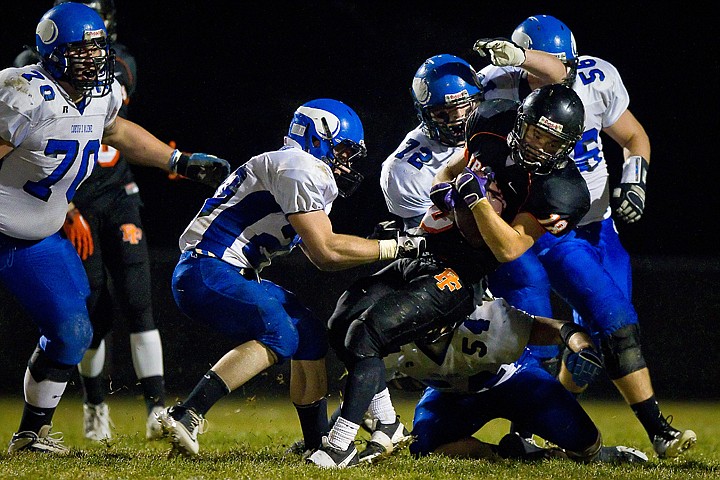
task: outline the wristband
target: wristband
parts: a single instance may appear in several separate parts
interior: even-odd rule
[[[642,156],[637,155],[629,157],[624,161],[620,183],[640,184],[644,184],[646,173],[649,168],[648,162]]]
[[[379,250],[379,261],[395,259],[397,257],[398,249],[398,244],[397,240],[393,239],[387,240],[378,240]]]
[[[169,160],[168,165],[170,171],[175,172],[176,172],[176,168],[177,162],[180,158],[182,154],[178,149],[174,149],[172,153]]]
[[[576,324],[572,322],[567,322],[562,325],[560,332],[560,336],[564,344],[569,348],[569,343],[570,337],[576,333],[585,332],[583,328]]]

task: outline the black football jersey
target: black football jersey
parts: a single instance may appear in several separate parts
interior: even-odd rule
[[[468,119],[466,129],[468,139],[467,146],[472,162],[480,162],[482,167],[489,166],[492,170],[505,202],[505,207],[502,214],[503,219],[509,223],[522,211],[533,215],[552,235],[561,236],[575,228],[590,208],[590,196],[587,186],[574,162],[568,159],[547,175],[533,175],[511,160],[507,137],[514,127],[518,103],[510,100],[498,99],[482,102]],[[439,260],[455,270],[466,280],[475,281],[496,268],[500,264],[487,246],[473,248],[454,226],[440,232],[427,234],[428,248]]]

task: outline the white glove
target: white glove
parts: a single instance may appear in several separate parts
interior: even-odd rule
[[[480,56],[485,57],[489,56],[492,64],[496,66],[521,66],[526,60],[525,50],[513,42],[509,40],[498,38],[492,39],[488,38],[484,38],[476,41],[473,48]]]

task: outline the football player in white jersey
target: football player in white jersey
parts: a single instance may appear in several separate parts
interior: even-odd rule
[[[644,129],[628,108],[629,95],[616,68],[605,60],[589,55],[578,56],[574,36],[565,24],[550,15],[536,15],[526,19],[513,32],[512,39],[521,51],[542,50],[557,56],[567,66],[568,74],[565,82],[577,92],[585,106],[585,130],[573,153],[573,157],[587,184],[592,198],[591,210],[571,234],[561,242],[549,235],[542,237],[531,250],[516,261],[503,265],[488,278],[493,293],[506,299],[513,305],[537,315],[551,316],[550,287],[574,309],[575,320],[592,333],[604,356],[607,373],[645,429],[658,457],[676,457],[697,442],[693,430],[681,431],[671,427],[661,412],[654,394],[648,369],[642,354],[637,312],[631,302],[631,268],[629,255],[621,244],[611,213],[629,224],[640,219],[644,210],[646,179],[650,156],[650,142]],[[514,67],[499,67],[491,65],[481,70],[486,98],[507,98],[519,101],[543,80]],[[623,148],[624,164],[619,186],[610,194],[608,169],[602,146],[601,131]],[[476,42],[475,49],[483,56],[490,40],[484,39]],[[572,385],[565,385],[573,392],[583,391]]]
[[[237,342],[237,347],[226,354],[212,367],[183,402],[162,412],[159,419],[173,446],[172,452],[190,456],[199,453],[197,435],[201,433],[205,415],[217,401],[272,365],[291,360],[290,396],[297,409],[305,444],[310,449],[319,447],[322,436],[328,432],[325,356],[328,348],[325,323],[306,308],[293,293],[270,281],[260,278],[260,273],[276,256],[287,254],[298,245],[313,264],[322,270],[333,271],[404,256],[416,257],[423,251],[423,237],[399,236],[393,239],[375,240],[335,233],[328,215],[335,197],[352,195],[363,177],[351,165],[366,155],[363,126],[356,113],[348,106],[337,100],[323,98],[310,101],[299,107],[294,114],[283,148],[254,156],[231,174],[190,223],[180,238],[181,256],[173,274],[172,285],[174,297],[181,311],[193,320],[222,333]]]
[[[380,182],[389,212],[402,220],[406,229],[417,227],[432,203],[429,194],[435,174],[446,165],[451,157],[463,154],[465,119],[483,98],[481,78],[467,61],[451,54],[439,54],[426,59],[415,73],[410,91],[420,124],[408,133],[396,150],[383,162]],[[532,72],[546,83],[559,83],[565,77],[565,70],[561,62],[544,52],[527,50],[525,57],[508,59],[502,54],[512,44],[499,41],[495,47],[497,54],[492,60],[501,65],[513,64]]]
[[[450,328],[426,341],[419,341],[402,346],[399,353],[386,357],[385,361],[388,372],[397,372],[419,381],[428,387],[416,407],[412,432],[414,439],[409,448],[414,456],[424,456],[432,453],[467,458],[515,458],[527,460],[561,457],[581,462],[595,461],[617,463],[647,461],[647,456],[638,450],[621,446],[602,447],[602,437],[596,426],[574,397],[550,374],[535,362],[525,360],[529,354],[525,348],[528,343],[543,344],[563,342],[571,353],[564,360],[568,368],[565,372],[578,384],[590,383],[603,369],[588,333],[574,323],[534,316],[508,305],[504,299],[486,298],[484,303],[457,328]],[[544,449],[530,446],[513,433],[508,434],[496,445],[485,443],[472,436],[488,422],[497,418],[504,418],[537,432],[558,448]]]
[[[89,285],[80,259],[72,244],[57,233],[64,223],[69,204],[77,188],[90,174],[97,160],[101,142],[119,148],[133,163],[177,171],[198,180],[218,184],[229,172],[229,162],[203,154],[185,155],[175,151],[138,125],[117,116],[121,101],[121,89],[113,74],[114,55],[107,42],[107,31],[102,19],[93,9],[83,4],[65,3],[52,8],[41,17],[36,29],[36,46],[40,63],[19,68],[8,68],[0,72],[0,262],[0,282],[22,305],[40,330],[41,336],[28,364],[24,381],[25,403],[21,422],[9,445],[9,453],[32,451],[65,454],[70,451],[57,436],[50,434],[52,417],[73,371],[89,345],[93,333],[86,306]]]

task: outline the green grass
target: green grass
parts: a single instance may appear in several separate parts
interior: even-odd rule
[[[64,458],[27,454],[11,456],[0,453],[0,478],[55,479],[220,479],[235,478],[290,479],[454,479],[622,479],[683,480],[720,478],[720,404],[711,402],[663,402],[663,410],[674,415],[676,425],[696,430],[699,443],[679,459],[659,460],[654,457],[649,440],[628,407],[618,401],[582,401],[585,407],[602,431],[606,444],[624,444],[641,449],[651,457],[650,463],[616,466],[601,464],[580,465],[569,461],[553,460],[536,464],[510,461],[490,462],[433,457],[415,460],[405,451],[379,464],[340,471],[323,471],[294,457],[283,457],[284,448],[299,438],[299,427],[295,412],[289,400],[257,397],[249,399],[234,394],[216,405],[208,416],[210,428],[201,438],[201,454],[194,459],[178,458],[168,459],[169,444],[165,442],[147,442],[144,438],[145,404],[139,399],[115,396],[110,399],[111,414],[115,424],[115,438],[107,444],[87,441],[81,436],[82,410],[79,397],[67,395],[54,417],[55,430],[63,432],[66,444],[72,448],[74,454]],[[0,399],[0,438],[7,442],[18,425],[23,405],[18,399]],[[483,440],[496,443],[508,430],[509,424],[504,420],[495,420],[485,427],[476,435]],[[412,397],[394,396],[398,412],[408,426],[411,422],[413,411]],[[331,401],[330,410],[337,405]]]

